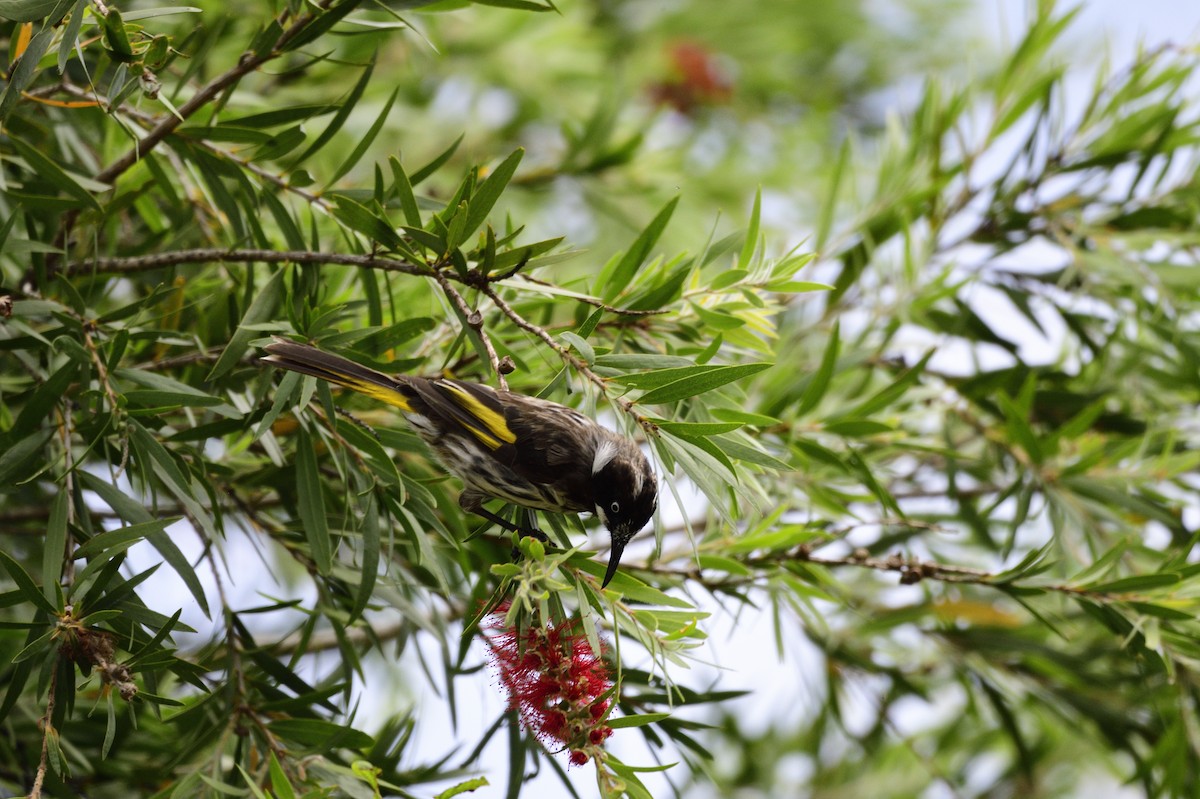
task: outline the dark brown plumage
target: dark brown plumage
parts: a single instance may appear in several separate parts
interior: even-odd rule
[[[607,585],[615,573],[626,544],[650,519],[657,506],[657,482],[647,459],[635,442],[603,427],[577,411],[557,403],[483,385],[453,379],[387,375],[311,346],[278,338],[265,348],[269,354],[263,361],[355,390],[397,407],[415,432],[426,442],[448,470],[465,482],[458,503],[466,510],[499,521],[481,507],[492,496],[534,510],[596,513],[611,533],[612,550],[603,585]]]

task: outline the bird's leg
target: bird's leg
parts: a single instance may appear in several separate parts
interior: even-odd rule
[[[527,526],[522,535],[528,535],[536,538],[544,544],[548,544],[549,540],[548,536],[540,531],[537,524],[537,511],[527,508],[524,513]]]
[[[471,511],[471,513],[486,519],[493,523],[510,532],[514,532],[523,536],[527,533],[519,526],[481,507]]]
[[[532,536],[544,542],[548,542],[548,538],[533,525],[529,528],[524,528],[490,512],[482,506],[483,496],[470,491],[463,491],[459,496],[459,505],[463,510],[486,519],[508,531],[516,533],[521,537]]]

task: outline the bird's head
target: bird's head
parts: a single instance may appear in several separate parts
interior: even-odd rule
[[[591,466],[596,513],[610,532],[612,546],[607,570],[601,587],[606,586],[616,573],[625,546],[648,522],[656,510],[658,489],[657,481],[649,462],[639,447],[630,440],[614,436],[598,446]]]

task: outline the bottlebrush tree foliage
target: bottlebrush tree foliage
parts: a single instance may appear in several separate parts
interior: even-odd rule
[[[977,74],[928,79],[915,106],[881,114],[876,90],[912,74],[943,74],[959,37],[945,3],[911,3],[898,30],[870,18],[874,4],[767,2],[752,21],[711,0],[653,9],[639,2],[288,2],[161,7],[68,0],[0,0],[0,38],[7,54],[0,114],[0,794],[65,797],[547,795],[692,795],[1053,796],[1121,782],[1154,797],[1200,791],[1197,591],[1198,303],[1196,50],[1161,46],[1080,82],[1066,73],[1061,40],[1073,17],[1043,3],[1019,43]],[[566,402],[643,441],[661,476],[661,513],[602,591],[605,537],[591,518],[539,515],[548,542],[513,538],[457,508],[458,489],[395,414],[258,360],[273,334],[308,340],[385,371],[458,376]],[[791,686],[702,671],[712,654],[749,645],[790,660]],[[496,692],[496,716],[476,729],[448,723],[457,740],[434,740],[431,704],[458,720],[469,680]],[[768,617],[777,641],[711,638],[719,624]],[[753,719],[744,710],[761,693],[811,699]]]

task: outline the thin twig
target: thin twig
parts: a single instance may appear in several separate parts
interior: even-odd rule
[[[259,165],[250,159],[240,157],[231,150],[222,147],[207,139],[194,137],[187,134],[176,132],[177,136],[218,157],[232,162],[278,188],[294,194],[320,209],[330,209],[330,203],[318,195],[292,184],[285,178]],[[101,104],[106,100],[93,90],[74,85],[68,81],[64,81],[56,86],[48,87],[52,93],[60,91],[69,95]],[[118,108],[120,113],[143,124],[148,130],[158,123],[159,118],[127,103]]]
[[[90,323],[86,320],[80,320],[83,322],[82,331],[85,346],[96,369],[96,373],[114,418],[121,412],[120,400],[110,381],[108,369],[91,334],[89,327]],[[129,451],[128,435],[121,435],[121,458],[117,471],[117,476],[123,473],[128,463]]]
[[[433,277],[446,295],[456,307],[467,325],[476,332],[487,354],[491,366],[497,377],[500,388],[505,391],[509,390],[505,374],[512,369],[507,369],[502,364],[490,339],[483,326],[483,316],[478,310],[472,310],[467,304],[464,297],[450,282],[442,270],[434,270]]]
[[[42,788],[48,768],[48,757],[49,739],[53,729],[52,720],[55,704],[58,669],[54,667],[51,671],[48,687],[48,694],[46,710],[41,721],[43,736],[39,763],[28,799],[39,799],[42,795]]]
[[[433,278],[435,272],[426,266],[378,256],[306,251],[284,251],[252,249],[197,248],[129,257],[102,257],[70,263],[63,271],[68,276],[111,274],[130,274],[185,264],[217,262],[224,263],[265,263],[334,264],[397,272]]]
[[[209,82],[171,113],[167,114],[124,154],[94,176],[97,182],[113,185],[117,179],[147,155],[189,118],[235,85],[243,78],[266,63],[280,56],[284,47],[304,31],[317,17],[317,13],[305,13],[295,18],[279,35],[270,48],[263,48],[256,52],[245,52],[234,66]],[[67,252],[69,236],[80,211],[74,210],[64,215],[56,238],[57,245]],[[282,29],[291,12],[286,9],[276,19]],[[333,0],[321,0],[315,5],[324,12]],[[53,263],[48,263],[48,272],[52,275],[55,271]],[[33,283],[28,273],[24,282]]]
[[[283,48],[313,22],[317,14],[307,13],[296,18],[289,27],[283,30],[270,49],[257,53],[245,52],[237,64],[202,87],[186,102],[180,105],[175,114],[168,114],[127,152],[95,176],[95,180],[104,183],[111,183],[145,156],[190,117],[244,77],[269,61],[279,56]],[[316,5],[324,11],[332,0],[323,0]],[[290,13],[286,11],[278,17],[281,22]]]
[[[74,482],[75,459],[72,449],[72,435],[71,424],[73,417],[59,406],[58,410],[61,421],[61,429],[64,451],[64,483],[62,489],[66,497],[65,505],[66,509],[66,535],[63,550],[57,553],[51,553],[51,557],[60,557],[63,561],[59,579],[69,586],[73,583],[75,571],[75,556],[66,554],[73,552],[73,536],[71,529],[75,521]]]
[[[900,574],[900,584],[911,585],[927,579],[947,583],[980,585],[1003,589],[1009,586],[1024,588],[1031,588],[1106,601],[1118,599],[1118,595],[1105,592],[1097,592],[1065,583],[1019,584],[1012,579],[997,580],[998,574],[981,569],[921,560],[912,554],[907,557],[897,552],[883,558],[872,557],[864,547],[857,549],[847,556],[839,557],[820,556],[812,554],[814,547],[806,543],[784,552],[768,554],[741,560],[741,564],[751,569],[783,566],[789,563],[806,563],[833,568],[844,567],[859,568]],[[651,567],[647,570],[656,574],[669,575],[695,581],[708,588],[725,588],[754,582],[762,577],[762,573],[713,580],[704,577],[700,566],[695,565],[685,568]]]
[[[543,328],[526,320],[501,298],[490,285],[485,285],[481,289],[511,321],[521,329],[536,336],[555,351],[562,360],[574,368],[597,387],[603,395],[635,419],[648,434],[655,434],[658,428],[645,417],[636,412],[632,401],[622,397],[608,397],[608,383],[593,371],[586,363],[557,341]]]
[[[660,315],[670,313],[669,309],[631,309],[612,306],[596,298],[584,295],[571,295],[570,298],[617,315],[630,316],[645,316]],[[554,284],[523,273],[518,278],[535,285],[554,288]]]

